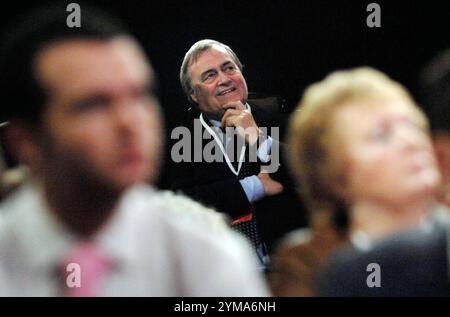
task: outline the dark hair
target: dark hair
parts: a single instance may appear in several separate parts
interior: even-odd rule
[[[447,51],[442,52],[425,65],[419,77],[419,91],[420,101],[429,119],[431,128],[433,132],[440,131],[446,131],[450,133],[450,53],[450,49],[445,50]]]
[[[112,17],[91,7],[81,5],[81,27],[67,27],[66,20],[70,12],[66,11],[66,6],[62,4],[57,4],[38,9],[22,16],[12,23],[4,30],[0,40],[0,100],[1,104],[0,120],[19,119],[26,123],[34,126],[40,123],[47,97],[45,90],[38,81],[34,72],[34,59],[39,51],[51,43],[59,41],[77,38],[88,38],[104,40],[108,40],[120,35],[128,34],[125,28]]]

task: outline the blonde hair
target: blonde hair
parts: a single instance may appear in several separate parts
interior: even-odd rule
[[[341,209],[345,204],[342,198],[336,193],[336,187],[344,177],[344,162],[333,151],[337,136],[331,132],[336,112],[345,104],[352,103],[364,106],[370,101],[383,101],[395,99],[405,100],[417,113],[418,124],[426,129],[428,128],[426,118],[417,106],[408,92],[402,85],[394,81],[380,71],[366,67],[349,70],[333,72],[323,80],[308,87],[290,120],[288,135],[290,168],[299,181],[301,195],[310,211],[310,217],[311,225],[329,224],[333,221],[336,211]]]

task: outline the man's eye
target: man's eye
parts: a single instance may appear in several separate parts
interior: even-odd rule
[[[227,66],[225,70],[225,71],[231,73],[229,72],[234,72],[236,69],[236,67],[231,65],[229,66]]]
[[[96,96],[94,97],[88,98],[75,103],[72,108],[74,112],[78,112],[78,113],[96,110],[100,109],[108,105],[110,101],[107,97],[101,96]]]
[[[208,73],[208,74],[204,76],[203,81],[207,81],[212,79],[215,75],[214,73]]]

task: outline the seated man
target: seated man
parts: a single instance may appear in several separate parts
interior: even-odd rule
[[[153,91],[155,75],[137,41],[110,19],[83,7],[82,28],[67,28],[65,7],[58,7],[36,12],[11,28],[3,43],[0,68],[2,72],[1,94],[9,124],[7,132],[8,143],[21,162],[28,165],[32,173],[31,181],[6,198],[0,207],[3,217],[0,232],[0,296],[267,296],[266,286],[254,268],[254,259],[240,237],[233,233],[215,213],[186,198],[160,193],[145,183],[154,181],[158,165],[161,144],[161,122],[158,102]]]
[[[248,91],[246,82],[242,72],[242,65],[235,53],[225,44],[212,40],[203,40],[194,44],[185,55],[180,72],[180,81],[187,98],[199,112],[199,116],[186,125],[191,138],[189,142],[185,142],[184,138],[179,139],[185,131],[181,129],[172,131],[171,165],[170,187],[175,190],[180,190],[193,198],[230,216],[234,224],[250,238],[258,252],[263,263],[268,265],[264,244],[271,250],[276,241],[288,231],[305,225],[303,208],[288,180],[282,157],[280,159],[279,126],[274,126],[271,114],[255,106],[248,103]]]

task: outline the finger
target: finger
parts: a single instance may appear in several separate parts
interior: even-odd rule
[[[241,116],[256,126],[256,123],[252,114],[249,110],[246,109],[241,112]]]
[[[240,117],[233,115],[231,115],[222,120],[224,128],[225,127],[235,127],[237,125],[239,118]]]
[[[225,111],[224,116],[227,115],[225,116],[232,115],[240,115],[244,112],[242,110],[230,109],[229,109]]]
[[[229,109],[223,114],[221,122],[222,122],[222,126],[225,126],[226,119],[232,116],[238,116],[240,115],[242,111],[233,109]]]

